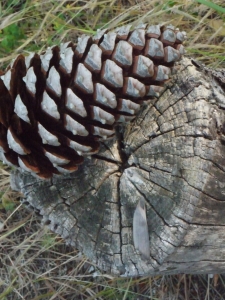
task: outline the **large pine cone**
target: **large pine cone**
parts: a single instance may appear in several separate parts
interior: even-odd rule
[[[33,53],[26,57],[19,55],[11,64],[5,73],[1,72],[0,87],[0,158],[6,163],[23,169],[37,175],[42,178],[49,178],[54,174],[74,172],[83,161],[83,156],[98,152],[100,140],[111,138],[114,134],[114,126],[116,122],[127,122],[133,119],[143,102],[158,96],[163,90],[164,82],[168,80],[174,63],[179,60],[184,51],[182,43],[185,38],[185,32],[181,32],[172,26],[165,27],[141,25],[130,31],[131,26],[125,26],[112,31],[100,31],[93,37],[83,35],[78,40],[77,46],[71,42],[49,48],[41,56]]]

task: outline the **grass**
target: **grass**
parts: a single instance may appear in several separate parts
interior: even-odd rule
[[[225,279],[222,275],[206,276],[186,275],[160,276],[141,278],[114,278],[105,274],[101,274],[81,253],[69,246],[65,245],[64,241],[52,233],[41,223],[38,215],[27,211],[19,202],[19,194],[11,191],[9,183],[10,169],[0,164],[0,250],[1,254],[0,267],[0,300],[17,299],[132,299],[225,299]],[[114,0],[66,1],[5,0],[1,1],[0,8],[1,23],[0,28],[0,65],[3,70],[18,53],[28,53],[32,51],[40,52],[48,46],[70,40],[75,41],[81,33],[94,34],[98,28],[114,27],[128,23],[137,23],[142,22],[157,23],[161,22],[173,24],[188,32],[188,39],[186,43],[187,55],[196,57],[204,63],[212,67],[225,67],[225,29],[224,22],[225,18],[223,0],[213,1],[198,0],[194,1],[183,0],[169,1]]]

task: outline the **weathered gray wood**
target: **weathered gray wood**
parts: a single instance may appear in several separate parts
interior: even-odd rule
[[[29,175],[15,171],[12,175],[12,187],[25,193],[23,202],[38,210],[43,217],[43,222],[49,223],[50,229],[61,235],[67,242],[78,248],[99,267],[109,273],[126,276],[153,274],[222,272],[225,266],[225,179],[224,175],[225,167],[225,117],[224,113],[225,103],[225,93],[223,89],[223,72],[218,79],[218,74],[196,67],[189,59],[183,58],[178,71],[161,97],[145,105],[135,121],[123,128],[118,127],[118,138],[104,145],[97,157],[87,158],[78,171],[68,176],[55,177],[51,180],[41,181]],[[140,253],[134,249],[132,230],[132,221],[135,208],[140,200],[145,202],[150,240],[150,255],[149,260],[142,259]]]

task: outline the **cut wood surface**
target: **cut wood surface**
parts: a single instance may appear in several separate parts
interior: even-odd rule
[[[62,236],[66,242],[77,248],[102,270],[115,275],[130,276],[153,274],[196,273],[223,272],[225,267],[225,137],[225,77],[223,73],[209,70],[185,57],[176,67],[178,70],[159,99],[152,100],[144,106],[134,121],[124,127],[118,125],[116,138],[103,144],[98,154],[86,159],[76,172],[65,176],[56,176],[49,180],[40,180],[24,172],[14,171],[11,176],[12,188],[21,191],[24,195],[23,202],[38,211],[43,217],[43,222],[49,224],[50,229]],[[150,245],[150,259],[143,258],[134,246],[132,225],[135,208],[140,200],[145,203]]]

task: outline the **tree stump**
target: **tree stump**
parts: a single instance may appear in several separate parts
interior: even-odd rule
[[[185,57],[177,67],[179,71],[168,84],[165,91],[159,99],[152,100],[144,106],[136,119],[125,127],[118,126],[116,139],[103,143],[98,154],[86,159],[78,171],[66,176],[56,176],[49,180],[40,180],[24,172],[14,171],[11,176],[12,188],[21,191],[24,195],[23,202],[38,211],[43,217],[43,222],[49,224],[50,229],[62,236],[66,242],[77,248],[101,269],[111,274],[127,276],[162,274],[223,272],[225,267],[225,216],[225,122],[225,78],[223,72],[214,72],[195,63]],[[150,259],[143,259],[134,246],[132,231],[133,214],[140,199],[145,201],[150,243]]]

